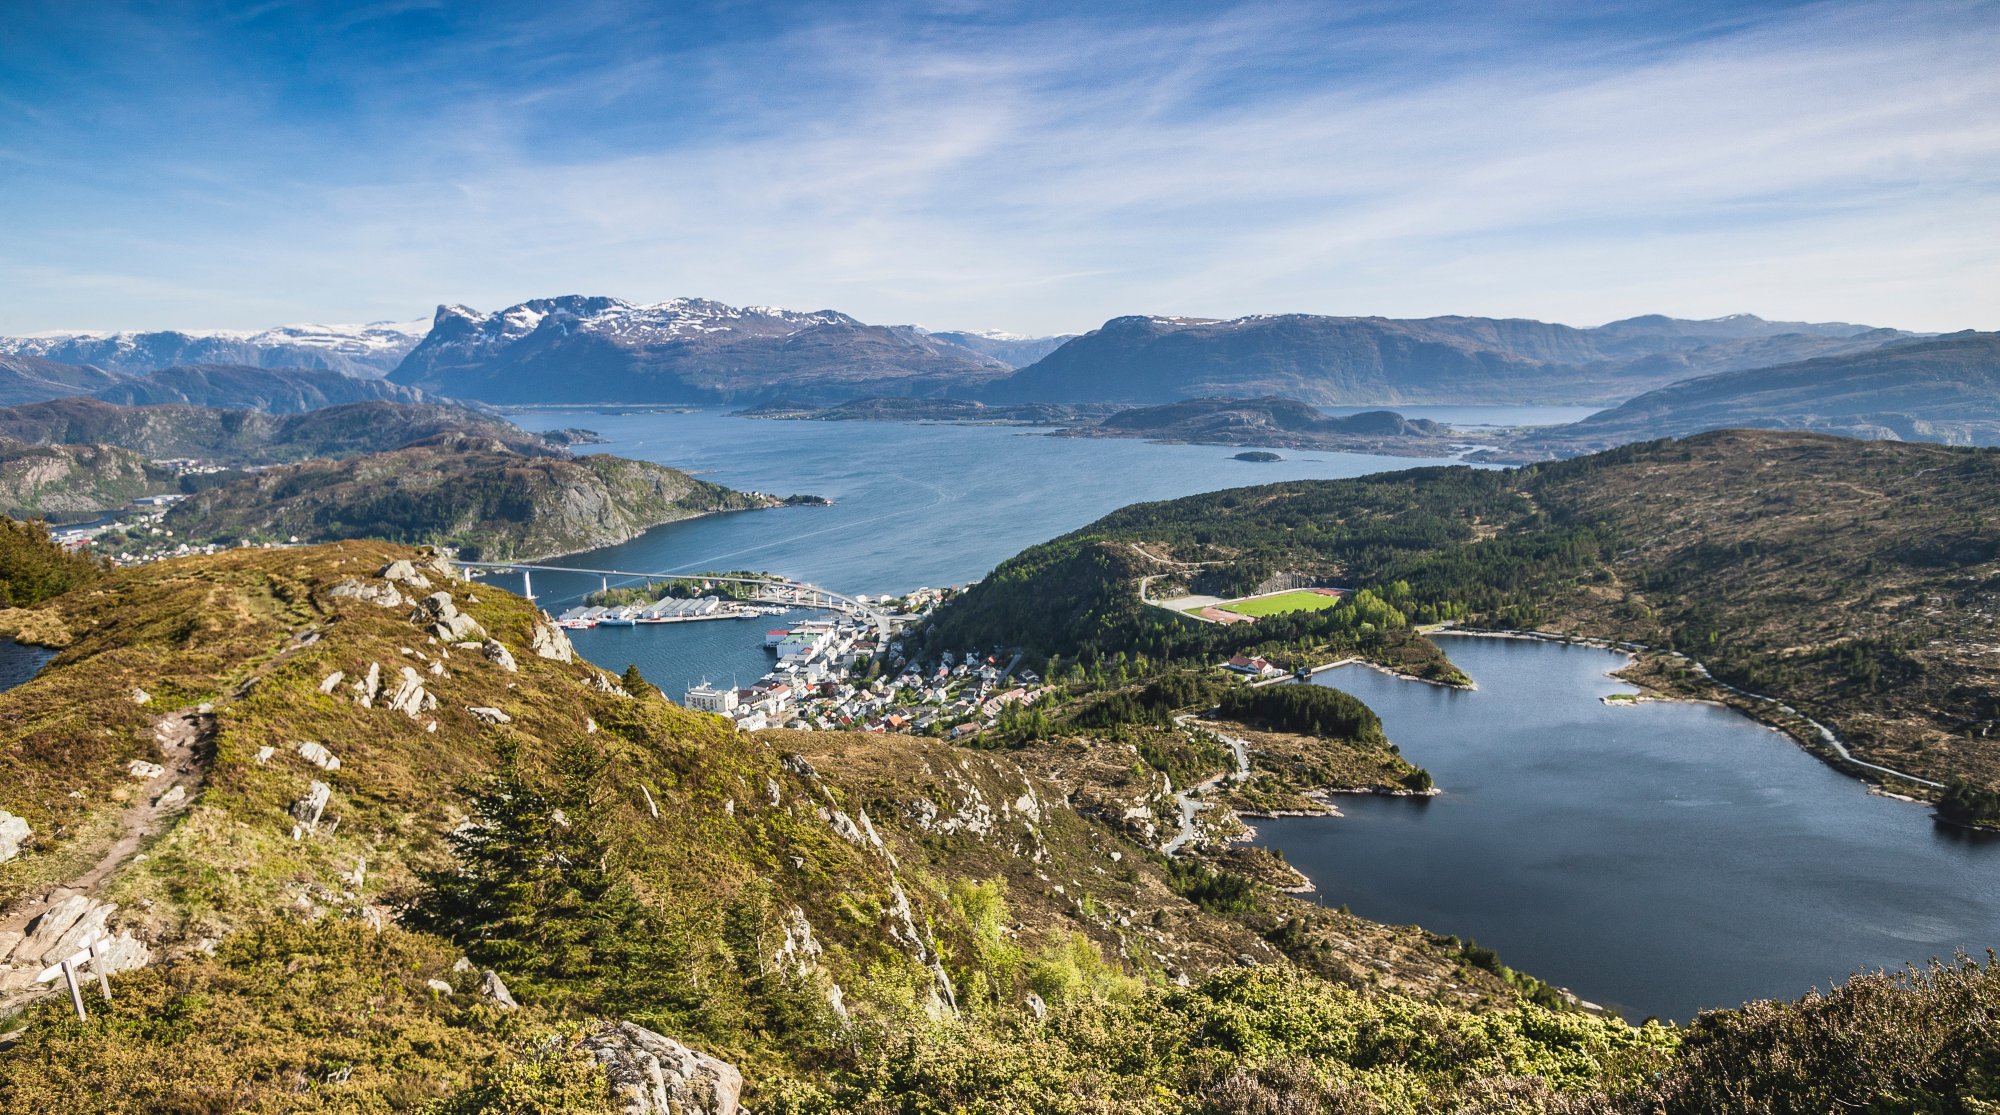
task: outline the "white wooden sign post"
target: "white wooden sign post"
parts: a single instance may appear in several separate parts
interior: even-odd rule
[[[109,943],[98,936],[92,936],[84,941],[78,951],[42,971],[37,978],[37,983],[49,982],[60,976],[65,980],[73,1007],[80,1021],[87,1020],[87,1015],[77,973],[82,964],[95,962],[95,972],[102,996],[107,1002],[111,997],[106,968],[102,955]]]

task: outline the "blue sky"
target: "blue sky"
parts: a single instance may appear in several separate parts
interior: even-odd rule
[[[1864,321],[1933,331],[2000,324],[2000,3],[1580,4],[1213,3],[653,4],[625,3],[76,4],[13,0],[0,35],[0,333],[76,328],[219,328],[426,317],[439,301],[491,309],[543,294],[602,293],[646,302],[681,295],[849,312],[868,320],[1036,333],[1085,330],[1118,313],[1490,314],[1590,324],[1643,312]]]

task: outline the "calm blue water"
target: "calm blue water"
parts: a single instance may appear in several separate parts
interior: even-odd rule
[[[1482,687],[1469,694],[1400,681],[1360,668],[1325,674],[1376,707],[1408,756],[1431,769],[1447,793],[1430,802],[1344,797],[1345,818],[1260,821],[1262,837],[1317,880],[1321,899],[1370,917],[1478,939],[1514,965],[1631,1015],[1676,1017],[1761,996],[1793,996],[1861,969],[2000,944],[2000,846],[1934,827],[1925,809],[1877,797],[1736,713],[1700,705],[1602,706],[1597,697],[1630,689],[1604,676],[1621,659],[1604,651],[1511,641],[1454,638],[1447,647]],[[838,506],[743,513],[671,524],[630,542],[556,563],[650,571],[757,568],[869,594],[974,580],[1007,556],[1133,502],[1282,479],[1339,477],[1423,464],[1409,459],[1286,451],[1275,465],[1231,461],[1232,448],[1044,438],[1018,429],[917,424],[777,422],[732,418],[717,412],[613,415],[573,411],[522,416],[529,427],[589,426],[610,439],[602,450],[662,462],[738,488],[831,495]],[[672,695],[701,679],[746,682],[769,669],[761,618],[573,633],[586,657],[616,671],[632,663]],[[1561,408],[1408,408],[1448,422],[1524,424],[1570,419]],[[534,584],[543,604],[558,611],[598,585],[598,578],[539,575]]]
[[[0,639],[0,693],[11,689],[29,680],[54,656],[52,652],[42,648],[20,644],[11,639]]]
[[[1726,709],[1688,704],[1603,705],[1598,697],[1635,690],[1605,675],[1625,660],[1607,651],[1522,641],[1459,637],[1440,642],[1480,686],[1476,692],[1445,690],[1350,666],[1316,676],[1367,701],[1407,757],[1430,770],[1446,793],[1429,801],[1354,796],[1336,799],[1346,817],[1259,820],[1259,838],[1315,880],[1318,900],[1378,920],[1478,939],[1508,963],[1636,1018],[1651,1015],[1688,1020],[1696,1011],[1760,997],[1793,997],[1859,970],[2000,947],[2000,843],[1934,824],[1927,808],[1883,798],[1805,754],[1786,738]]]
[[[1000,560],[1132,502],[1171,498],[1228,487],[1306,478],[1337,478],[1437,462],[1366,455],[1283,450],[1281,463],[1251,463],[1231,459],[1237,448],[1152,444],[1143,441],[1051,438],[1017,428],[866,422],[774,421],[735,418],[719,411],[619,414],[579,410],[515,415],[528,428],[590,427],[608,440],[591,450],[656,461],[738,489],[825,495],[838,501],[833,508],[790,508],[707,517],[663,526],[629,542],[551,563],[637,571],[752,569],[780,573],[847,593],[896,594],[921,586],[959,584],[982,577]],[[753,680],[770,667],[762,646],[762,619],[578,631],[575,643],[590,660],[618,671],[635,662],[647,678],[675,696],[700,678]],[[560,612],[600,585],[598,577],[537,574],[533,585],[544,607]],[[519,577],[499,581],[519,590]]]

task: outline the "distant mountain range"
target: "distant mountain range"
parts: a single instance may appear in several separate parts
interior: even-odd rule
[[[1586,329],[1529,320],[1453,317],[1407,320],[1287,314],[1221,320],[1124,316],[1064,344],[1042,360],[974,392],[988,402],[1174,402],[1185,398],[1283,396],[1321,405],[1614,403],[1671,382],[1702,374],[1870,349],[1913,334],[1846,323],[1771,322],[1748,314],[1697,322],[1649,315]]]
[[[606,297],[569,296],[534,300],[486,315],[461,306],[441,306],[429,333],[388,378],[441,395],[495,403],[734,402],[832,403],[870,395],[920,396],[972,389],[1011,372],[1008,363],[909,326],[870,326],[837,311],[800,312],[760,306],[736,307],[701,299],[680,299],[644,306]]]
[[[296,368],[264,368],[223,365],[200,365],[166,368],[142,377],[134,377],[92,393],[101,400],[126,405],[188,404],[291,414],[355,401],[380,400],[413,403],[427,400],[424,392],[380,379],[362,379],[327,370]]]
[[[12,405],[87,394],[115,386],[126,378],[88,365],[70,365],[30,355],[0,355],[0,405]]]
[[[90,365],[110,372],[139,375],[178,365],[221,364],[268,368],[317,368],[365,378],[380,377],[396,367],[428,330],[429,322],[420,320],[401,323],[379,322],[360,325],[287,325],[256,332],[234,331],[138,331],[50,333],[18,337],[0,337],[0,357],[27,356],[69,365]]]
[[[1811,430],[1876,440],[1930,441],[1961,445],[2000,446],[2000,333],[1966,331],[1929,339],[1901,341],[1866,351],[1717,374],[1679,382],[1642,395],[1573,424],[1537,431],[1516,446],[1525,457],[1574,455],[1636,441],[1730,427]]]
[[[231,365],[176,366],[141,375],[108,372],[95,367],[66,365],[36,357],[0,356],[0,405],[16,405],[62,398],[90,397],[121,405],[180,404],[291,413],[354,402],[377,400],[411,403],[426,402],[429,397],[422,391],[379,379],[364,379],[325,369],[267,368]]]
[[[403,403],[375,400],[342,404],[293,414],[175,404],[124,406],[89,398],[71,398],[0,408],[0,441],[40,446],[118,446],[151,459],[195,458],[232,465],[285,463],[311,457],[339,457],[390,450],[448,433],[477,436],[504,443],[519,453],[562,454],[566,449],[496,417],[455,405]]]
[[[1065,343],[1075,338],[1075,334],[1041,337],[1032,337],[998,331],[943,331],[931,332],[931,336],[952,343],[998,360],[1014,368],[1021,368],[1032,364],[1047,356]]]
[[[1614,408],[1561,431],[1548,431],[1514,445],[1523,457],[1570,455],[1622,442],[1728,426],[1816,429],[1865,436],[1986,444],[2000,438],[2000,395],[1988,333],[1937,338],[1847,322],[1769,321],[1746,313],[1701,321],[1646,314],[1586,329],[1532,320],[1453,316],[1413,319],[1282,314],[1232,319],[1120,316],[1081,336],[1051,337],[868,324],[836,310],[798,311],[685,298],[644,305],[598,295],[534,299],[491,313],[441,305],[431,323],[283,327],[252,333],[76,333],[0,338],[0,407],[78,395],[126,405],[174,404],[287,413],[373,400],[409,404],[458,399],[497,404],[730,403],[815,416],[1073,422],[1120,408],[1202,403],[1212,414],[1159,413],[1106,424],[1097,434],[1300,446],[1383,435],[1411,445],[1432,435],[1307,430],[1294,406],[1594,404]],[[1134,425],[1158,419],[1172,426],[1139,435]],[[1230,401],[1265,404],[1256,417]],[[923,400],[922,416],[894,400]]]

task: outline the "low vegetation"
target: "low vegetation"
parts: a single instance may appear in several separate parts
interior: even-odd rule
[[[1811,1110],[1825,1090],[1790,1065],[1827,1065],[1844,1101],[1888,1109],[1975,1112],[1997,1056],[1990,965],[1852,984],[1823,998],[1706,1017],[1687,1033],[1580,1013],[1445,938],[1371,923],[1278,894],[1247,862],[1163,860],[1130,830],[1132,798],[1160,781],[1140,752],[1153,715],[1204,695],[1209,678],[1137,683],[1137,721],[980,752],[925,739],[825,732],[743,734],[562,656],[533,606],[495,588],[438,580],[511,659],[433,639],[409,612],[333,591],[415,555],[380,543],[248,551],[115,571],[41,606],[77,634],[43,673],[0,699],[0,805],[34,826],[26,854],[0,866],[0,902],[27,900],[106,852],[138,800],[129,762],[152,754],[156,720],[201,705],[212,720],[192,801],[94,892],[155,954],[151,966],[113,976],[114,998],[77,1023],[60,997],[29,1008],[0,1049],[0,1108],[12,1111],[616,1111],[581,1037],[605,1019],[630,1019],[739,1066],[753,1110],[772,1112],[1142,1112]],[[1254,699],[1240,711],[1275,724],[1368,731],[1370,721],[1337,697]],[[416,712],[358,701],[353,685],[371,663],[420,682],[437,702]],[[315,781],[329,787],[324,817],[302,826],[295,804]],[[481,989],[489,967],[515,991],[516,1010]],[[342,762],[329,771],[298,744],[318,740]],[[1197,770],[1214,758],[1196,750],[1157,758]],[[1893,1072],[1840,1064],[1858,1055]]]
[[[1861,758],[1939,783],[1961,777],[1977,792],[2000,791],[2000,678],[1984,649],[2000,597],[2000,452],[1794,433],[1724,431],[1508,471],[1445,468],[1237,489],[1122,509],[1084,529],[1016,555],[936,618],[936,637],[946,645],[1020,644],[1043,656],[1126,673],[1246,651],[1265,653],[1284,664],[1356,654],[1432,680],[1448,680],[1449,666],[1411,626],[1442,622],[1630,641],[1655,648],[1634,674],[1656,690],[1726,700],[1769,718],[1778,708],[1717,687],[1693,663],[1733,688],[1770,696],[1833,729]],[[1193,589],[1239,595],[1282,571],[1360,588],[1342,607],[1221,627],[1141,605],[1136,583],[1169,559],[1182,564]],[[1979,795],[1960,792],[1948,817],[1993,820]],[[1818,734],[1799,720],[1782,723],[1812,747]]]

